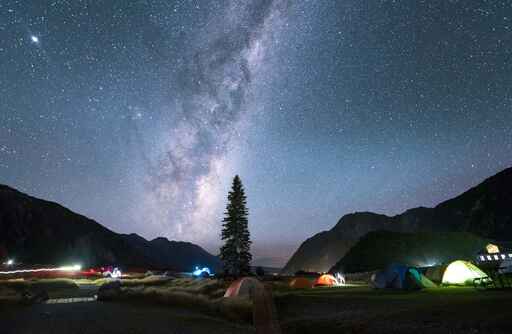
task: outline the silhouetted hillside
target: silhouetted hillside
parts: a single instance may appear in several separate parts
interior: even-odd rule
[[[427,266],[435,264],[447,263],[457,259],[473,260],[476,255],[475,250],[483,249],[490,241],[466,232],[439,232],[405,233],[385,231],[374,231],[366,234],[346,253],[344,257],[331,268],[330,272],[342,272],[346,273],[363,272],[385,268],[392,263],[400,263],[412,266]]]
[[[316,271],[326,271],[339,261],[360,238],[369,232],[380,230],[399,232],[469,232],[487,238],[499,240],[506,240],[512,238],[512,168],[508,168],[457,197],[446,201],[433,208],[416,207],[394,217],[367,212],[344,215],[340,220],[331,230],[318,233],[304,242],[294,254],[283,269],[283,273],[290,274],[299,270]]]
[[[220,263],[218,259],[198,246],[190,243],[172,241],[162,238],[149,241],[135,234],[125,235],[115,233],[96,222],[84,216],[77,214],[58,204],[29,196],[7,186],[0,185],[0,249],[5,249],[10,256],[27,263],[54,264],[77,262],[87,265],[98,265],[111,264],[151,268],[168,268],[178,270],[190,270],[196,265],[205,265],[218,268]]]

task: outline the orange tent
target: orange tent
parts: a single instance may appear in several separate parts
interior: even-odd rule
[[[324,274],[317,278],[314,285],[317,286],[335,286],[337,283],[335,277],[329,274]]]
[[[234,297],[238,296],[243,297],[250,297],[253,292],[261,283],[256,279],[249,277],[245,277],[237,280],[232,283],[225,292],[224,297]]]
[[[291,288],[302,289],[308,288],[312,288],[313,284],[309,279],[302,277],[297,277],[292,280],[289,285]]]

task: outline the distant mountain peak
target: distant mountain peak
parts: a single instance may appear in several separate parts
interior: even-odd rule
[[[149,242],[154,243],[162,243],[179,244],[188,244],[196,246],[198,246],[194,244],[186,241],[169,240],[167,237],[158,237],[153,239]]]
[[[153,239],[152,238],[151,242],[170,242],[168,238],[164,237],[157,237]]]

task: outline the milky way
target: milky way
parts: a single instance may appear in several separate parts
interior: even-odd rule
[[[157,165],[151,168],[150,188],[147,194],[148,207],[144,210],[153,214],[150,219],[170,234],[182,239],[207,240],[214,234],[218,234],[221,198],[226,196],[221,192],[222,178],[228,180],[233,174],[225,173],[227,165],[226,155],[232,141],[240,136],[239,129],[246,116],[246,99],[254,72],[258,70],[273,29],[282,22],[285,6],[282,1],[258,1],[254,2],[237,2],[226,8],[224,13],[220,14],[225,20],[219,20],[218,16],[212,18],[198,34],[198,38],[185,51],[186,59],[178,73],[180,91],[175,104],[176,109],[172,110],[175,125],[168,131],[169,138]],[[172,225],[167,221],[173,221]]]
[[[139,234],[149,239],[159,236],[196,242],[213,252],[218,252],[221,220],[232,176],[239,173],[247,191],[254,256],[262,264],[280,264],[307,236],[332,227],[342,215],[356,211],[372,211],[393,215],[415,206],[433,206],[468,189],[489,176],[512,164],[512,67],[510,48],[512,37],[512,3],[508,1],[358,1],[200,1],[188,0],[166,1],[30,1],[10,0],[0,1],[0,182],[41,198],[52,200],[94,219],[117,232]]]

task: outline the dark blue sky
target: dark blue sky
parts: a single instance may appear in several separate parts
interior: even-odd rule
[[[460,193],[512,163],[512,4],[508,1],[211,1],[1,1],[0,5],[0,181],[33,195],[56,201],[119,232],[136,232],[150,239],[157,236],[194,241],[213,251],[219,246],[220,223],[226,195],[232,176],[239,172],[247,190],[255,257],[286,257],[306,237],[332,227],[343,214],[361,210],[395,214],[413,206],[431,206]]]

